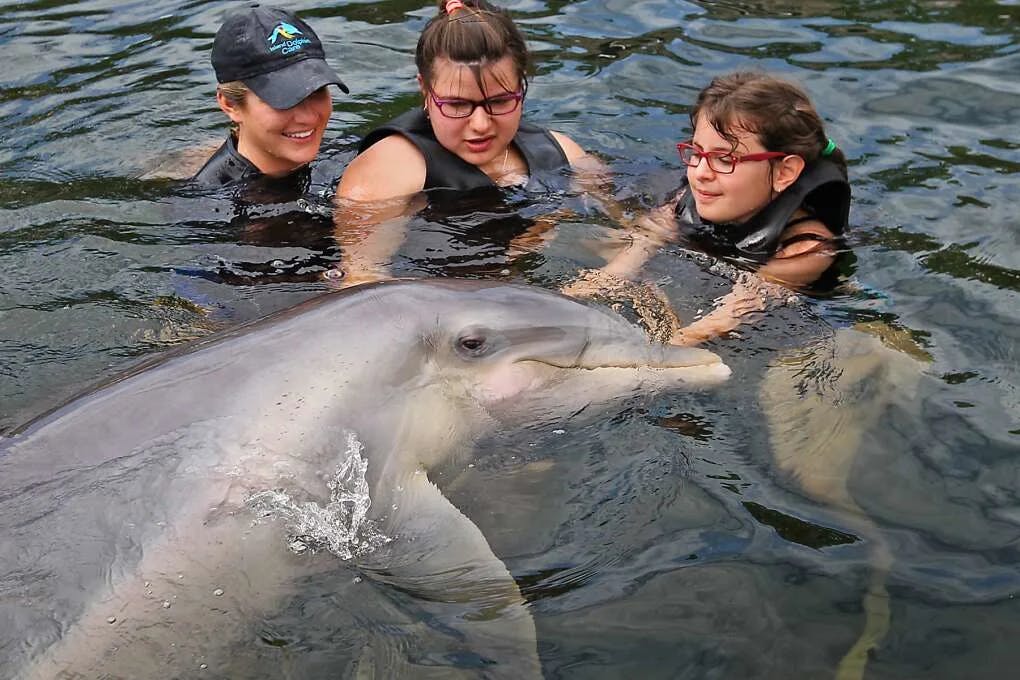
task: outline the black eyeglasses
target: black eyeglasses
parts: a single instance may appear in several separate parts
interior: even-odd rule
[[[677,149],[683,163],[690,167],[697,167],[703,157],[706,161],[710,169],[717,173],[724,174],[732,174],[738,164],[742,162],[767,160],[791,155],[781,152],[764,152],[742,155],[737,155],[727,151],[705,151],[689,143],[677,143]]]
[[[438,98],[430,86],[429,94],[443,116],[449,118],[466,118],[471,116],[477,107],[482,107],[489,115],[496,116],[505,115],[511,113],[517,109],[524,97],[523,89],[515,92],[509,92],[479,101],[457,98]]]

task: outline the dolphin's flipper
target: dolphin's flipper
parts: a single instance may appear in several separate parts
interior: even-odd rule
[[[361,566],[371,577],[413,597],[408,605],[418,611],[433,633],[440,632],[442,641],[433,643],[434,633],[420,648],[417,658],[408,659],[404,672],[410,677],[459,677],[458,670],[466,677],[506,678],[541,678],[534,622],[517,585],[504,564],[493,553],[481,531],[448,500],[421,470],[405,485],[387,522],[395,536],[394,541],[370,556]],[[399,669],[380,667],[382,663],[393,664],[393,654],[383,660],[376,654],[376,677],[395,677]]]
[[[890,613],[886,580],[892,565],[891,552],[882,534],[850,493],[848,481],[866,434],[876,425],[894,397],[914,392],[924,368],[916,353],[905,353],[898,347],[891,348],[869,332],[846,329],[836,332],[828,368],[822,370],[810,364],[818,359],[803,353],[783,359],[768,370],[760,390],[760,401],[768,418],[770,438],[777,466],[794,479],[800,488],[815,500],[846,512],[844,520],[869,543],[869,563],[871,571],[863,603],[865,615],[864,628],[855,643],[839,663],[836,675],[837,680],[860,680],[863,676],[869,653],[880,644],[888,630]]]

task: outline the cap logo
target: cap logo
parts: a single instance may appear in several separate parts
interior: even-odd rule
[[[296,27],[286,22],[281,21],[274,29],[267,39],[270,46],[270,52],[274,52],[278,51],[283,55],[292,53],[301,50],[303,46],[311,43],[310,39],[303,37],[303,33]]]

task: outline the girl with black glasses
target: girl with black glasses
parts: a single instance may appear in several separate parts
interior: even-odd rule
[[[528,87],[527,74],[529,57],[524,38],[508,13],[481,0],[439,0],[439,13],[424,28],[415,50],[422,104],[366,135],[358,154],[343,174],[336,193],[338,237],[345,246],[347,284],[383,276],[385,263],[403,240],[405,227],[400,221],[378,227],[370,226],[415,213],[439,195],[490,188],[523,186],[529,190],[560,185],[565,169],[590,167],[595,172],[602,166],[566,135],[522,122],[522,109]]]

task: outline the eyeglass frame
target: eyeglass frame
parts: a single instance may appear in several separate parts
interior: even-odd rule
[[[775,159],[792,155],[784,152],[761,152],[742,155],[736,155],[729,151],[705,151],[690,143],[680,142],[676,146],[682,162],[686,167],[697,168],[700,164],[702,159],[706,160],[710,169],[717,174],[732,174],[740,163]],[[726,156],[732,157],[732,167],[727,171],[717,169],[712,162],[712,158],[721,158]],[[693,163],[688,163],[684,158],[684,149],[690,149],[697,160]]]
[[[439,98],[429,84],[428,88],[429,95],[439,110],[440,114],[447,118],[454,119],[463,119],[470,118],[478,107],[482,107],[489,116],[500,116],[507,115],[521,108],[523,100],[526,94],[526,88],[522,87],[514,92],[508,92],[478,101],[459,97],[447,98]],[[456,116],[450,115],[444,111],[443,106],[457,102],[466,102],[472,105],[470,112],[462,116]],[[515,99],[515,106],[511,109],[501,113],[496,113],[491,110],[490,100],[499,98]]]

